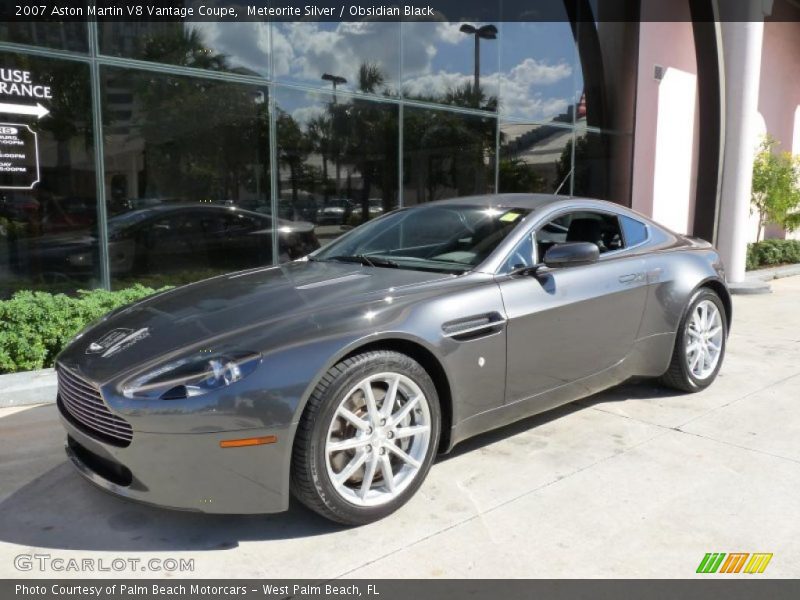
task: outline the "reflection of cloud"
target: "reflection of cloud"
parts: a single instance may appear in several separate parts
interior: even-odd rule
[[[572,97],[547,97],[542,93],[541,88],[569,79],[572,75],[572,68],[566,63],[549,65],[531,58],[527,58],[508,72],[487,74],[481,78],[481,86],[489,95],[495,95],[500,85],[501,106],[509,113],[531,119],[547,118],[564,112],[572,101]],[[436,73],[427,73],[404,81],[403,88],[409,96],[440,96],[449,90],[473,82],[473,75],[440,71]]]
[[[316,23],[281,23],[273,29],[273,46],[275,75],[317,82],[323,73],[329,73],[345,77],[350,87],[355,83],[360,65],[365,62],[377,63],[381,67],[388,82],[397,82],[399,70],[399,23],[367,22],[341,23],[332,28]]]
[[[228,55],[230,64],[235,67],[242,67],[264,76],[268,75],[268,63],[269,37],[267,24],[254,22],[193,22],[189,25],[199,32],[204,45],[217,53]]]
[[[531,58],[527,58],[519,64],[513,67],[510,72],[509,78],[518,81],[522,84],[529,85],[546,85],[555,83],[572,75],[572,68],[567,64],[563,62],[555,65],[549,65]]]
[[[391,88],[397,87],[400,74],[399,38],[401,29],[398,23],[371,21],[332,24],[303,22],[274,24],[273,33],[273,60],[276,77],[308,81],[318,84],[322,74],[327,72],[345,77],[349,82],[344,88],[354,89],[359,66],[365,62],[377,63],[382,69]],[[411,21],[403,24],[403,89],[411,96],[435,97],[464,84],[472,82],[472,37],[459,31],[460,22],[425,22]],[[480,80],[487,95],[496,96],[500,88],[501,106],[514,115],[534,119],[548,118],[565,111],[574,99],[569,91],[562,91],[572,76],[573,68],[567,61],[555,59],[551,60],[526,57],[507,71],[499,73],[490,68]],[[561,84],[557,93],[547,86]]]
[[[327,114],[327,107],[320,104],[311,104],[313,105],[304,106],[293,110],[291,113],[292,118],[297,122],[300,127],[304,129],[313,118]]]
[[[440,40],[452,44],[457,44],[468,39],[466,35],[460,31],[461,23],[455,22],[440,22],[435,25],[436,37]]]

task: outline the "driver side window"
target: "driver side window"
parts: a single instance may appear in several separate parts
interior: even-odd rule
[[[536,249],[540,261],[549,249],[556,244],[568,242],[588,242],[596,244],[601,254],[624,249],[624,242],[617,216],[610,213],[586,211],[577,211],[562,215],[542,226],[536,233]]]

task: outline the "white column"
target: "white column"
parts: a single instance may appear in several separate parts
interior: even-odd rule
[[[747,22],[721,22],[721,28],[725,73],[725,131],[724,156],[717,236],[717,245],[725,266],[728,282],[744,282],[753,163],[757,140],[756,118],[758,111],[758,106],[764,26],[764,21],[760,20]]]

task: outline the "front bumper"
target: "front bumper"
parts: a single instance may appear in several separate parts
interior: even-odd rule
[[[269,513],[287,510],[289,499],[289,472],[292,432],[288,430],[251,429],[231,432],[176,434],[134,432],[132,442],[126,447],[114,446],[94,438],[77,427],[59,410],[60,420],[68,433],[66,451],[71,462],[85,478],[107,491],[129,499],[169,508],[214,513],[241,514]],[[271,444],[244,447],[220,448],[220,440],[258,437],[276,435],[277,441]]]

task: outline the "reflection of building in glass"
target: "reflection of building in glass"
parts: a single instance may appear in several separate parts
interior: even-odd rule
[[[352,23],[185,22],[0,24],[0,49],[4,67],[30,69],[54,91],[48,117],[30,120],[40,142],[41,181],[32,191],[0,190],[0,296],[31,287],[72,292],[80,287],[187,282],[224,270],[284,260],[395,208],[455,196],[500,192],[541,192],[592,196],[628,205],[677,229],[719,242],[737,278],[743,246],[757,231],[748,220],[749,164],[730,163],[739,144],[754,145],[754,132],[771,132],[786,150],[798,151],[800,104],[797,8],[788,0],[775,0],[771,14],[720,24],[722,36],[701,19],[711,0],[671,2],[672,22],[648,22],[648,3],[629,2],[626,19],[608,17],[604,3],[549,0],[536,4],[553,18],[545,22],[514,21],[511,14],[486,23],[365,21]],[[758,52],[723,78],[719,72],[722,51],[738,53],[736,23],[745,23]],[[227,207],[236,218],[212,218],[195,212],[197,206]],[[149,218],[174,207],[186,215]],[[241,257],[231,262],[218,259],[220,254]],[[730,97],[719,97],[722,80]],[[770,226],[768,235],[786,235]]]

